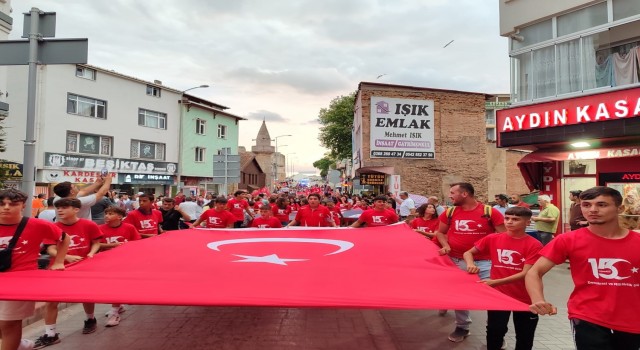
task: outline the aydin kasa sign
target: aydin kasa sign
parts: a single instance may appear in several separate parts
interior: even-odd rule
[[[499,132],[503,133],[510,132],[588,123],[636,117],[640,116],[640,89],[636,88],[600,94],[533,105],[501,110],[497,111],[497,119]]]
[[[45,153],[44,168],[48,169],[43,172],[44,181],[49,182],[59,182],[68,181],[76,183],[85,183],[94,182],[100,175],[101,169],[106,168],[115,179],[117,173],[155,174],[156,175],[174,175],[177,170],[177,164],[175,163],[150,161],[141,159],[131,160],[133,159],[107,158],[93,157],[89,156],[52,153]]]
[[[371,96],[370,126],[370,158],[402,158],[435,159],[434,126],[434,100],[403,99]]]

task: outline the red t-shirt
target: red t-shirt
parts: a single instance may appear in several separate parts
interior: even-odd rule
[[[134,210],[128,213],[126,218],[122,221],[133,225],[137,229],[140,234],[154,235],[158,235],[158,228],[159,224],[163,222],[163,217],[161,212],[157,210],[152,209],[150,214],[145,214],[139,210]]]
[[[280,221],[276,218],[272,216],[267,219],[263,217],[258,217],[253,220],[251,224],[251,227],[256,228],[282,228],[282,225]]]
[[[71,225],[66,225],[61,222],[55,222],[56,227],[57,226],[70,236],[70,242],[67,255],[76,255],[85,258],[91,250],[92,242],[102,237],[102,233],[97,224],[90,220],[80,218],[77,222]],[[45,244],[55,244],[55,242],[45,242]]]
[[[577,230],[556,236],[552,241],[541,250],[540,255],[547,258],[556,264],[563,263],[568,257],[571,267],[571,274],[575,286],[568,302],[568,315],[570,319],[577,318],[612,329],[625,332],[640,334],[640,323],[637,319],[638,310],[640,310],[640,234],[631,231],[624,239],[608,239],[595,235],[587,228],[582,228]]]
[[[521,272],[525,265],[532,265],[537,261],[542,244],[534,238],[528,235],[521,238],[514,238],[505,232],[489,235],[475,243],[475,247],[482,253],[490,254],[492,263],[490,277],[493,280],[505,278]],[[494,287],[503,293],[527,304],[531,304],[530,298],[526,290],[524,279]]]
[[[414,229],[418,229],[428,233],[434,233],[438,230],[440,222],[438,218],[426,220],[422,217],[418,217],[411,221],[411,227]],[[439,243],[436,236],[432,237],[432,241],[439,245]]]
[[[288,206],[284,209],[282,209],[277,206],[273,206],[272,209],[273,216],[281,222],[289,222],[289,216],[291,212],[291,210],[290,206]]]
[[[491,219],[485,217],[485,211],[483,203],[478,202],[476,207],[472,210],[466,211],[459,207],[456,207],[451,218],[450,224],[445,210],[439,217],[439,221],[450,225],[447,234],[449,244],[451,249],[449,256],[462,259],[464,252],[472,248],[477,241],[491,233],[495,233],[495,227],[503,224],[504,220],[504,216],[495,208],[491,208]],[[489,254],[479,254],[474,257],[478,260],[490,260]]]
[[[399,219],[397,214],[392,210],[385,209],[381,210],[371,209],[363,212],[360,216],[358,220],[365,223],[369,227],[384,226],[392,224],[398,222]]]
[[[310,209],[312,208],[307,205],[300,208],[296,215],[295,220],[299,226],[316,227],[326,227],[331,226],[331,222],[333,221],[331,214],[326,207],[321,205],[315,209]]]
[[[61,240],[62,234],[62,230],[48,221],[31,218],[27,223],[12,252],[11,261],[11,267],[6,272],[33,270],[39,269],[37,261],[41,248],[39,244],[49,242],[49,244],[55,244]],[[0,225],[0,251],[7,248],[19,224],[14,225]]]
[[[207,228],[227,228],[230,226],[232,227],[236,219],[233,214],[226,210],[218,211],[214,209],[209,209],[201,214],[200,219],[205,223]]]
[[[530,205],[528,203],[521,201],[517,204],[516,205],[516,206],[528,208],[530,208]]]
[[[248,209],[249,207],[248,203],[245,199],[238,200],[235,198],[233,198],[228,201],[227,206],[230,212],[234,215],[235,219],[235,221],[244,221],[244,214],[245,208]]]
[[[137,229],[133,225],[123,222],[117,227],[111,227],[107,224],[100,225],[99,227],[102,234],[102,243],[123,243],[128,241],[132,241],[142,239]]]

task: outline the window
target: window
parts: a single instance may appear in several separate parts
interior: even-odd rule
[[[205,148],[197,147],[195,149],[195,162],[204,162],[205,160]]]
[[[161,89],[158,87],[150,85],[147,85],[146,88],[146,94],[150,96],[159,97],[161,97]]]
[[[69,93],[68,96],[67,113],[74,114],[87,117],[91,117],[101,119],[106,119],[106,101],[99,100],[87,97],[85,97]]]
[[[513,49],[518,49],[538,43],[548,40],[553,39],[553,31],[552,20],[550,19],[545,21],[538,23],[525,27],[519,29],[519,33],[512,39]],[[516,40],[515,37],[519,39]]]
[[[133,140],[131,142],[131,153],[130,151],[131,158],[137,158],[157,160],[164,160],[165,156],[165,144],[149,142],[145,141]]]
[[[640,14],[640,3],[636,0],[613,0],[613,17],[614,21],[625,18],[635,15]]]
[[[218,125],[218,138],[220,138],[225,139],[226,137],[227,126],[223,125]]]
[[[96,78],[96,70],[85,67],[80,66],[76,66],[76,76],[82,78],[91,80],[95,80]]]
[[[607,12],[607,2],[602,3],[591,6],[559,16],[557,19],[557,35],[559,37],[604,24],[608,23]]]
[[[112,137],[67,131],[66,153],[79,153],[101,155],[108,156],[112,156]]]
[[[205,135],[206,129],[206,121],[201,119],[196,119],[196,134],[203,135]]]
[[[496,141],[496,129],[494,128],[486,128],[486,139],[489,141]]]
[[[166,114],[164,113],[157,112],[144,109],[139,109],[138,123],[142,126],[160,129],[166,129]]]

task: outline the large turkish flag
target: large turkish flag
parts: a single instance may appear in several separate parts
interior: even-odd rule
[[[435,245],[403,224],[390,226],[373,228],[230,230],[193,229],[169,232],[157,237],[131,242],[60,271],[31,271],[0,273],[0,300],[27,300],[170,305],[198,305],[310,307],[343,307],[421,309],[527,310],[528,306],[478,282],[478,277],[457,269],[447,257],[439,256]]]

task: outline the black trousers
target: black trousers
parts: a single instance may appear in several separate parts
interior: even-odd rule
[[[513,320],[516,337],[516,341],[515,350],[531,350],[533,346],[533,342],[538,320],[538,315],[525,311],[513,311]],[[504,337],[508,330],[508,322],[512,311],[488,311],[487,328],[487,350],[500,350],[503,343]]]
[[[572,319],[571,321],[577,350],[636,350],[640,349],[640,334],[628,333],[614,330],[579,319]]]

